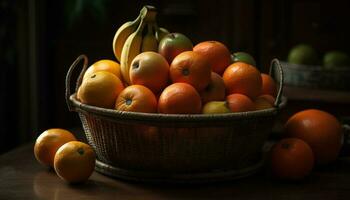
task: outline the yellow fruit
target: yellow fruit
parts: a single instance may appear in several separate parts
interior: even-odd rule
[[[91,76],[94,73],[100,71],[106,71],[111,73],[115,75],[120,79],[122,80],[120,69],[120,65],[116,62],[112,60],[111,60],[103,59],[105,60],[100,60],[96,62],[87,69],[83,77],[83,79],[84,79]]]

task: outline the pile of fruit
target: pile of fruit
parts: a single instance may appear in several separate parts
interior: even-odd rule
[[[115,56],[119,63],[111,60],[101,60],[91,65],[84,74],[82,83],[77,92],[77,97],[82,103],[94,106],[125,111],[151,113],[178,114],[208,114],[251,111],[270,108],[274,106],[276,94],[276,85],[271,76],[259,72],[253,57],[246,53],[242,52],[231,54],[225,45],[217,41],[203,41],[194,46],[189,38],[180,33],[169,33],[166,29],[158,27],[156,20],[156,11],[154,7],[146,6],[140,12],[139,16],[133,21],[127,22],[118,29],[113,40],[113,48]]]

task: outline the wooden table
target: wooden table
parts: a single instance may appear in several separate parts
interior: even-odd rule
[[[312,175],[303,181],[294,183],[277,181],[272,179],[264,170],[254,176],[234,181],[222,183],[216,183],[201,185],[155,185],[126,182],[110,178],[94,172],[87,183],[82,185],[71,185],[66,183],[57,177],[54,172],[38,164],[33,155],[33,144],[28,144],[3,155],[0,156],[0,200],[23,199],[51,199],[58,200],[62,199],[67,200],[72,199],[76,200],[81,199],[87,200],[92,199],[119,199],[126,200],[131,199],[135,200],[140,199],[146,200],[175,199],[253,199],[267,199],[286,200],[291,199],[306,200],[317,199],[319,200],[350,199],[350,159],[346,158],[341,159],[332,165],[324,168],[315,170]]]

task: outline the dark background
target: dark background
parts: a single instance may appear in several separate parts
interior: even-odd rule
[[[1,68],[0,81],[0,153],[7,151],[23,143],[34,140],[38,134],[49,128],[55,127],[70,128],[80,126],[77,114],[69,112],[65,103],[64,95],[65,89],[64,81],[66,73],[71,63],[81,54],[86,54],[89,58],[89,63],[102,59],[114,59],[112,48],[112,38],[120,25],[137,17],[139,11],[143,5],[148,4],[156,6],[158,10],[158,24],[173,32],[180,32],[188,36],[194,44],[206,40],[218,40],[227,45],[231,52],[240,51],[246,51],[254,56],[261,71],[267,72],[271,59],[275,57],[283,60],[292,46],[299,43],[307,43],[313,45],[320,54],[330,50],[337,49],[349,52],[349,38],[350,1],[344,0],[323,1],[315,0],[231,0],[221,1],[185,0],[153,1],[71,0],[51,1],[39,0],[0,0],[0,64]]]

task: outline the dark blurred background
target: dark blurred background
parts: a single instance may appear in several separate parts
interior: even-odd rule
[[[230,0],[223,1],[195,0],[142,1],[130,0],[124,1],[102,0],[65,0],[57,1],[35,0],[0,0],[0,64],[1,68],[0,77],[0,153],[5,152],[21,144],[34,140],[38,134],[49,128],[55,127],[70,128],[80,126],[80,122],[76,113],[70,113],[67,108],[64,97],[65,87],[64,82],[66,73],[71,63],[81,54],[86,54],[89,58],[89,63],[102,59],[115,59],[112,50],[112,39],[119,26],[126,22],[136,18],[141,7],[146,4],[155,5],[158,10],[158,24],[173,32],[180,32],[188,36],[194,44],[206,40],[218,40],[227,45],[231,52],[240,51],[246,51],[254,56],[261,71],[267,72],[271,59],[275,57],[285,59],[289,49],[297,43],[307,43],[314,46],[318,52],[322,52],[333,49],[343,50],[349,53],[350,33],[349,23],[350,15],[350,1],[344,0],[323,1],[315,0]],[[342,110],[343,104],[336,109]]]

